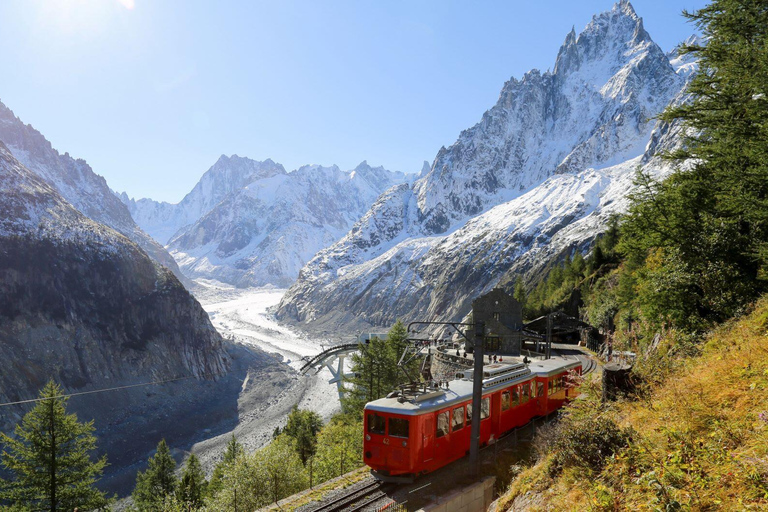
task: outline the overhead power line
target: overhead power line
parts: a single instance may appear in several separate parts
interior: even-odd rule
[[[3,403],[0,403],[0,407],[1,407],[31,403],[60,398],[67,398],[71,397],[98,393],[146,386],[155,385],[177,381],[192,379],[195,376],[189,376],[156,381],[137,384],[114,387],[67,394],[58,395],[53,397],[39,398]]]

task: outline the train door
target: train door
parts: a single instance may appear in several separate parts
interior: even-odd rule
[[[434,414],[429,414],[425,416],[422,432],[422,462],[426,462],[431,461],[434,457],[435,425],[435,419]]]

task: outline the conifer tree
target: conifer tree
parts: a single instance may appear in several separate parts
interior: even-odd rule
[[[307,461],[316,452],[317,434],[321,430],[323,423],[321,417],[313,411],[307,410],[301,410],[295,404],[292,410],[288,417],[283,433],[294,439],[297,452],[303,464],[306,465]]]
[[[514,288],[513,297],[521,306],[525,310],[527,302],[527,293],[524,285],[522,279],[518,276],[515,281]]]
[[[207,484],[203,470],[197,457],[192,453],[187,460],[180,480],[177,495],[178,500],[192,510],[196,510],[202,507],[206,491]]]
[[[765,0],[715,0],[695,13],[683,13],[702,30],[706,42],[683,47],[682,51],[698,57],[699,70],[688,87],[693,101],[669,109],[661,116],[666,122],[682,121],[686,128],[683,147],[667,157],[690,166],[674,173],[662,183],[655,183],[646,175],[638,175],[639,192],[634,195],[630,213],[622,228],[622,247],[631,258],[644,260],[639,271],[639,300],[647,318],[660,318],[666,323],[694,331],[737,314],[745,305],[767,289],[768,254],[768,4]]]
[[[399,360],[408,343],[406,326],[398,320],[391,328],[385,340],[374,338],[368,342],[360,345],[360,350],[351,356],[353,377],[344,380],[351,384],[342,401],[342,408],[346,413],[360,414],[365,403],[382,397],[394,390],[398,385],[406,383],[407,379],[402,368],[397,367]],[[418,378],[418,360],[413,360],[407,369],[414,378]]]
[[[210,479],[207,490],[210,495],[213,495],[220,491],[223,485],[225,473],[237,460],[245,455],[244,449],[233,434],[227,444],[222,461],[216,465]]]
[[[94,487],[107,464],[105,456],[95,462],[90,458],[96,447],[93,422],[80,423],[75,414],[66,414],[67,398],[63,397],[61,388],[54,381],[49,381],[41,391],[37,405],[24,416],[13,437],[0,433],[0,441],[3,446],[1,457],[3,466],[12,477],[8,480],[0,480],[0,502],[26,510],[70,511],[77,507],[81,510],[94,510],[106,507],[109,501],[103,493]]]
[[[172,497],[176,491],[178,483],[175,474],[176,464],[164,439],[158,445],[156,454],[149,459],[147,471],[138,472],[135,486],[132,496],[135,504],[141,512],[149,512],[162,511],[168,499]]]

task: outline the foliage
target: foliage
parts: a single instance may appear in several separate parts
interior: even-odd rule
[[[604,408],[594,399],[576,401],[558,427],[580,438],[613,446],[611,455],[588,463],[591,470],[585,471],[581,461],[552,451],[519,475],[502,501],[503,509],[528,492],[538,493],[541,509],[564,510],[588,509],[599,510],[755,510],[768,508],[768,343],[768,296],[760,300],[750,316],[722,325],[702,342],[695,343],[686,335],[673,331],[660,341],[657,352],[641,357],[645,372],[664,375],[650,383],[640,400],[620,402],[610,408]],[[578,433],[586,430],[593,418],[600,418],[602,435]],[[616,428],[627,434],[625,446],[616,442]],[[565,450],[572,453],[581,448],[573,445]]]
[[[593,242],[586,258],[579,251],[575,251],[573,256],[569,255],[560,263],[550,268],[547,276],[538,283],[526,298],[520,278],[515,283],[514,296],[523,306],[524,317],[528,319],[539,317],[554,311],[566,308],[574,293],[584,289],[588,290],[595,280],[609,268],[614,268],[620,261],[620,256],[616,249],[619,239],[619,218],[611,218],[606,231]],[[578,314],[575,310],[570,314]]]
[[[307,487],[307,477],[303,465],[296,452],[293,441],[288,435],[281,435],[265,447],[249,455],[236,455],[235,459],[223,466],[221,488],[206,500],[206,509],[218,511],[255,510],[302,490]]]
[[[408,381],[404,371],[397,364],[407,345],[407,334],[405,326],[399,320],[392,326],[385,341],[375,338],[360,346],[360,350],[354,353],[351,358],[351,367],[354,377],[344,379],[349,384],[342,400],[342,410],[346,413],[361,415],[365,403],[385,396],[400,385]],[[406,369],[410,375],[417,379],[419,361],[413,361]]]
[[[178,484],[175,474],[176,464],[164,439],[162,439],[158,445],[155,455],[148,460],[148,468],[143,472],[137,472],[136,484],[132,495],[135,506],[142,512],[162,511],[169,500],[174,497]]]
[[[233,464],[239,458],[245,455],[244,449],[233,434],[227,444],[223,458],[215,467],[210,480],[207,491],[211,495],[215,494],[223,487],[223,478],[227,468]]]
[[[21,423],[17,425],[13,437],[0,433],[3,450],[1,455],[2,465],[12,475],[9,481],[0,480],[0,502],[9,505],[11,509],[47,510],[100,509],[106,507],[109,502],[104,493],[94,487],[107,464],[105,456],[94,462],[90,454],[96,450],[93,422],[80,423],[75,414],[66,414],[68,398],[62,397],[62,389],[51,379],[39,393],[40,401],[22,419]]]
[[[194,454],[191,454],[187,460],[181,477],[176,495],[178,500],[187,507],[188,510],[198,510],[203,504],[207,489],[207,484],[203,470],[198,459]]]
[[[362,434],[363,430],[362,421],[348,417],[337,416],[333,418],[331,422],[323,428],[318,437],[318,450],[315,459],[315,466],[317,474],[317,481],[321,482],[344,474],[353,469],[363,465],[363,443]]]
[[[655,183],[646,175],[638,175],[639,190],[622,228],[622,249],[630,256],[645,262],[639,272],[638,301],[647,319],[657,319],[657,324],[701,332],[711,325],[743,313],[745,306],[766,290],[766,270],[768,263],[768,103],[766,87],[768,72],[768,11],[765,1],[743,0],[715,0],[696,13],[684,13],[703,31],[707,44],[686,46],[681,51],[697,56],[700,68],[687,90],[693,97],[692,102],[669,108],[661,118],[667,122],[680,121],[687,127],[684,147],[667,157],[692,167],[674,173],[662,183]]]
[[[302,462],[298,456],[293,442],[288,436],[282,435],[265,447],[255,453],[255,462],[263,473],[263,477],[266,485],[266,494],[271,502],[275,502],[307,487],[307,478]]]
[[[302,464],[306,465],[308,459],[316,453],[317,435],[323,425],[321,417],[313,411],[309,410],[300,410],[296,404],[292,410],[288,417],[287,423],[283,431],[284,434],[293,438],[297,452],[301,460]]]

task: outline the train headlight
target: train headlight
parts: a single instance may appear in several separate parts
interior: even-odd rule
[[[402,441],[402,445],[403,447],[407,447],[407,441]]]
[[[368,434],[367,433],[365,437],[366,441],[370,441],[371,440],[371,436]]]

